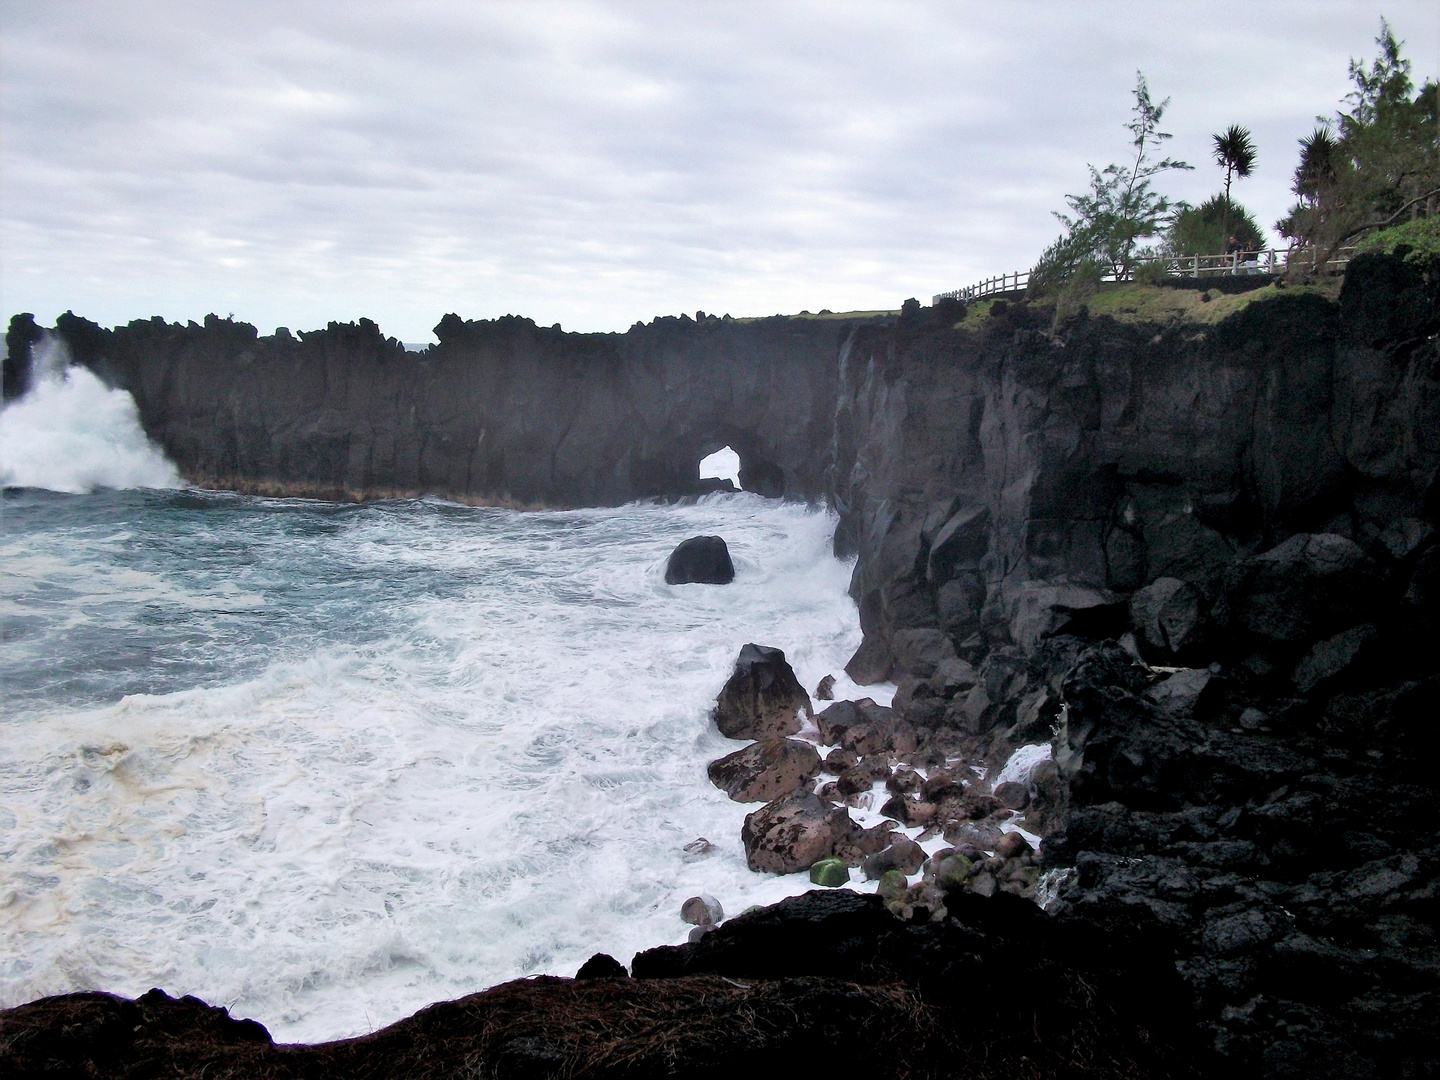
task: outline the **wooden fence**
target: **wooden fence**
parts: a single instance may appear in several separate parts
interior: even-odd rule
[[[1162,256],[1137,259],[1132,265],[1127,280],[1141,267],[1148,264],[1160,264],[1171,277],[1198,278],[1223,276],[1278,275],[1296,269],[1314,273],[1321,269],[1318,262],[1319,254],[1313,247],[1282,250],[1275,249],[1214,255]],[[934,295],[932,305],[944,299],[970,301],[1022,292],[1028,288],[1030,271],[1019,271],[992,277],[971,286]],[[1355,249],[1351,247],[1337,250],[1323,266],[1324,272],[1337,273],[1345,269]],[[1117,275],[1107,272],[1101,280],[1117,281]]]

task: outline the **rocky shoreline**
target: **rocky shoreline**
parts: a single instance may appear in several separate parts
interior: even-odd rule
[[[728,1077],[778,1069],[857,1070],[868,1076],[1033,1080],[1061,1075],[1083,1078],[1198,1078],[1173,976],[1140,939],[1096,938],[1081,927],[1073,932],[1015,897],[956,897],[956,914],[940,922],[904,923],[883,910],[878,899],[838,890],[800,896],[731,919],[696,943],[648,950],[633,958],[633,978],[609,956],[597,955],[574,980],[540,976],[432,1006],[383,1030],[355,1039],[316,1045],[274,1045],[263,1028],[192,998],[173,999],[157,990],[132,1001],[95,993],[49,998],[0,1013],[0,1061],[11,1076],[231,1078]]]
[[[984,310],[908,303],[899,317],[817,327],[664,323],[624,341],[581,341],[516,323],[449,325],[431,377],[453,413],[468,382],[505,381],[494,400],[549,394],[575,404],[553,433],[477,435],[457,413],[441,426],[464,434],[438,458],[419,443],[379,471],[361,439],[406,359],[379,339],[334,328],[300,345],[265,344],[251,359],[280,371],[336,363],[357,340],[377,377],[358,420],[330,395],[311,402],[326,427],[284,426],[285,453],[267,458],[250,400],[205,350],[235,329],[130,327],[115,358],[74,326],[73,352],[136,390],[147,429],[195,460],[228,470],[292,468],[319,482],[424,484],[428,475],[502,494],[580,502],[686,492],[694,454],[716,436],[761,455],[767,493],[824,498],[839,516],[835,554],[856,559],[852,588],[865,640],[845,670],[856,684],[895,683],[893,701],[814,704],[774,650],[746,645],[714,715],[720,732],[751,743],[711,765],[711,779],[738,801],[758,803],[742,838],[753,870],[877,881],[876,898],[838,890],[727,920],[686,946],[639,955],[631,979],[513,984],[424,1012],[378,1035],[327,1048],[238,1050],[227,1075],[365,1075],[354,1047],[415,1046],[454,1036],[442,1075],[497,1075],[665,1075],[664,1068],[731,1070],[816,1041],[881,1075],[1423,1077],[1440,1071],[1440,806],[1435,790],[1440,613],[1440,264],[1399,254],[1354,260],[1338,296],[1290,285],[1211,321],[1140,322],[1000,300]],[[87,1071],[125,1009],[180,1008],[82,995],[23,1006],[0,1017],[16,1068]],[[543,1048],[502,1067],[505,1024],[559,1024],[569,1008],[591,1018],[556,1057]],[[633,390],[644,408],[603,431],[605,475],[565,467],[564,444]],[[689,1003],[627,1051],[610,1041],[658,997]],[[833,916],[857,928],[806,939],[797,927]],[[222,447],[206,441],[225,409],[242,437]],[[152,1063],[182,1044],[168,1034],[134,1052]],[[184,373],[199,365],[206,376],[183,402]],[[149,338],[170,340],[162,362],[145,359]],[[723,357],[752,346],[731,382]],[[618,1030],[594,1019],[605,994]],[[808,952],[779,947],[784,934],[811,942]]]

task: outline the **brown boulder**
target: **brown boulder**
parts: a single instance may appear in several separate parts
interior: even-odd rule
[[[741,838],[746,854],[747,864],[751,870],[781,874],[795,873],[809,868],[816,861],[832,854],[849,839],[852,825],[847,809],[829,806],[809,791],[797,790],[772,802],[748,815],[742,828]]]
[[[907,876],[916,873],[926,860],[925,853],[918,843],[903,836],[897,838],[885,849],[864,859],[862,863],[862,870],[867,880],[877,880],[887,871],[896,870]]]
[[[710,763],[707,769],[708,778],[733,800],[743,802],[768,802],[802,786],[819,774],[821,767],[819,755],[811,744],[792,739],[776,738],[753,744]]]
[[[793,734],[801,729],[800,713],[813,714],[810,697],[800,684],[781,650],[747,643],[740,651],[734,671],[717,698],[714,720],[721,733],[731,738],[765,740]]]

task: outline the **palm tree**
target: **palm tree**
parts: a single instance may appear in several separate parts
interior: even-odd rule
[[[1225,169],[1225,187],[1224,191],[1225,209],[1222,219],[1222,233],[1228,244],[1228,230],[1230,206],[1230,188],[1233,179],[1248,177],[1252,172],[1256,159],[1256,150],[1249,130],[1239,125],[1231,125],[1226,131],[1213,135],[1213,156],[1217,164]]]

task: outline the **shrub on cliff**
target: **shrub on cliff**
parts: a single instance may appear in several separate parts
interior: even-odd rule
[[[1330,254],[1341,245],[1365,233],[1435,215],[1440,194],[1440,86],[1428,80],[1416,94],[1410,75],[1411,61],[1400,54],[1401,46],[1383,18],[1376,42],[1381,52],[1367,71],[1362,61],[1351,60],[1349,72],[1355,88],[1345,99],[1350,111],[1337,112],[1333,125],[1325,122],[1301,142],[1301,155],[1291,189],[1300,199],[1275,227],[1281,234]]]

